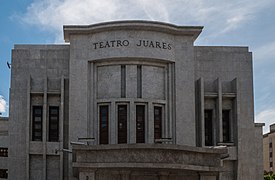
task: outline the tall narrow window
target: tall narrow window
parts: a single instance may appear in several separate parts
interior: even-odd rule
[[[108,128],[108,117],[109,115],[108,110],[109,112],[108,107],[108,105],[103,105],[105,106],[100,106],[99,114],[100,124],[100,142],[98,143],[103,144],[108,144],[108,135],[109,137]]]
[[[154,139],[161,139],[162,137],[162,107],[155,106],[154,109]]]
[[[143,105],[137,105],[136,108],[136,143],[145,143],[145,106]]]
[[[142,67],[143,66],[139,65],[137,67],[137,98],[142,98]]]
[[[121,97],[124,98],[126,97],[126,66],[125,65],[121,65]]]
[[[223,142],[231,142],[230,137],[230,110],[223,110],[222,113],[222,119],[223,135]]]
[[[205,123],[204,121],[205,125],[205,146],[213,146],[213,129],[212,110],[205,110],[204,114],[205,118]]]
[[[118,141],[119,145],[121,143],[127,143],[127,105],[119,105],[118,108]]]
[[[33,106],[33,113],[32,130],[32,140],[35,141],[42,141],[42,118],[43,110],[42,106]]]
[[[59,107],[55,106],[50,106],[49,109],[49,141],[55,142],[59,141]]]

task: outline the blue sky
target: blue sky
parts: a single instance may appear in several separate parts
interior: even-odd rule
[[[5,0],[1,0],[0,13],[0,21],[1,25],[0,36],[0,112],[2,112],[2,116],[8,116],[9,86],[10,88],[10,71],[7,67],[6,62],[11,60],[11,50],[15,44],[41,44],[64,43],[62,28],[63,24],[90,24],[114,20],[129,20],[134,19],[162,21],[179,25],[192,25],[204,26],[203,31],[195,43],[197,45],[220,46],[249,46],[250,51],[253,52],[254,74],[255,112],[255,122],[265,122],[266,126],[263,132],[267,132],[270,123],[275,123],[275,85],[275,0],[232,0],[228,1],[214,0],[113,0],[105,0],[101,1],[95,0],[15,0],[9,1]]]

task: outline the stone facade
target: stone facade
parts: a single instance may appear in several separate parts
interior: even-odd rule
[[[15,45],[12,54],[12,72],[10,96],[10,113],[9,148],[9,179],[15,180],[24,179],[79,179],[84,180],[91,179],[150,179],[229,180],[262,179],[262,169],[261,125],[254,123],[252,57],[247,47],[218,47],[194,46],[194,42],[202,30],[200,26],[177,26],[158,22],[136,21],[122,21],[83,26],[64,26],[64,38],[68,45]]]
[[[275,156],[274,152],[275,148],[275,124],[271,124],[273,125],[270,125],[270,132],[263,135],[263,159],[264,171],[269,172],[271,171],[274,172],[275,166]]]
[[[6,117],[0,117],[0,179],[3,179],[8,177],[8,151],[9,143],[8,128],[9,130],[8,122],[8,118]]]

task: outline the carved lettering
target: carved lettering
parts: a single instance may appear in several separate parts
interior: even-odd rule
[[[122,40],[118,39],[119,40],[101,41],[93,43],[92,42],[93,48],[94,49],[111,48],[115,48],[126,47],[130,45],[131,44],[135,45],[137,47],[154,48],[167,50],[171,50],[172,49],[172,45],[170,43],[157,41],[147,40],[142,39],[138,40],[135,42],[130,42],[130,41],[126,39]]]
[[[135,45],[137,46],[141,46],[142,44],[142,40],[139,40],[139,43]]]
[[[94,47],[94,49],[97,49],[97,44],[99,43],[93,43]]]
[[[161,42],[156,41],[156,48],[161,48],[160,43]]]
[[[127,40],[123,40],[125,41],[122,41],[123,46],[128,46],[129,45],[129,41]]]

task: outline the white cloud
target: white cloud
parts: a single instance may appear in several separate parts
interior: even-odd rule
[[[269,126],[274,123],[275,123],[275,108],[270,108],[272,109],[267,109],[263,111],[262,111],[256,115],[256,122],[265,123],[265,125],[263,131],[265,133],[269,132]]]
[[[145,0],[137,0],[138,5],[140,6],[145,13],[147,17],[151,20],[165,21],[168,22],[169,20],[169,12],[167,11],[167,7],[165,1],[163,0],[149,0],[151,1]]]
[[[207,1],[203,0],[169,0],[171,1],[163,0],[106,0],[102,1],[94,0],[84,0],[80,1],[76,0],[50,0],[46,1],[42,0],[36,0],[27,8],[27,12],[19,17],[18,18],[24,23],[40,26],[38,27],[44,29],[51,31],[56,34],[57,39],[62,39],[62,25],[67,24],[91,24],[106,21],[116,20],[135,19],[154,20],[174,23],[182,25],[204,25],[213,31],[214,34],[224,33],[235,29],[243,25],[248,21],[256,17],[256,14],[275,1],[271,0],[266,0],[260,1],[252,0],[239,0],[227,1],[211,0]]]
[[[1,94],[0,97],[0,113],[5,113],[7,109],[7,103],[3,96]]]
[[[262,61],[273,60],[275,59],[274,55],[275,49],[275,42],[270,42],[266,44],[265,44],[262,46],[255,48],[253,55],[254,53],[254,59],[257,61]]]

